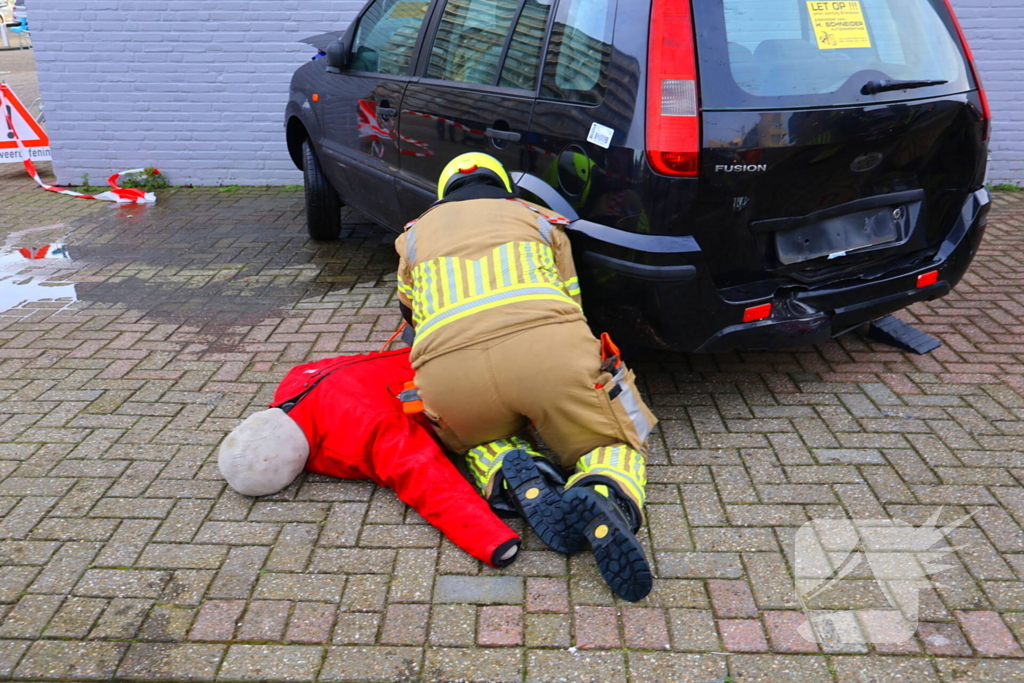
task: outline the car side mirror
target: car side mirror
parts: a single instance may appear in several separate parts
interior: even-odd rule
[[[341,71],[349,66],[350,55],[351,47],[349,41],[344,37],[327,47],[327,71],[330,73],[341,73]]]

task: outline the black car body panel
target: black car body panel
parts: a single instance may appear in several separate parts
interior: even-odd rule
[[[303,139],[308,138],[314,141],[322,140],[323,135],[319,120],[311,99],[312,94],[319,91],[318,82],[323,75],[323,65],[315,61],[311,61],[298,69],[292,77],[289,100],[286,106],[285,116],[286,138],[290,155],[297,168],[302,169],[301,148]]]
[[[325,170],[342,198],[357,198],[347,201],[381,224],[396,225],[401,223],[396,182],[400,159],[399,149],[390,140],[397,128],[395,119],[407,84],[401,79],[378,78],[372,75],[342,73],[331,74],[321,96],[324,137],[320,143],[321,157]]]
[[[482,92],[473,88],[424,79],[409,86],[402,108],[400,128],[402,156],[399,178],[402,188],[400,201],[403,214],[411,218],[420,215],[437,199],[436,182],[446,164],[454,157],[469,151],[481,151],[495,157],[509,169],[518,169],[525,154],[526,141],[528,137],[533,100],[521,93]]]
[[[820,342],[913,303],[943,296],[962,279],[984,233],[989,200],[983,187],[987,147],[982,98],[942,0],[918,0],[890,8],[891,0],[867,0],[863,4],[876,32],[890,10],[893,28],[868,51],[820,50],[804,16],[788,37],[753,36],[748,14],[763,11],[753,0],[735,0],[747,14],[723,10],[723,0],[692,0],[700,71],[700,171],[696,178],[656,174],[646,158],[649,2],[605,0],[609,17],[587,33],[573,32],[572,0],[557,0],[538,15],[547,23],[533,45],[548,55],[530,88],[496,76],[490,85],[444,80],[428,63],[448,0],[424,1],[422,24],[406,69],[389,75],[346,68],[332,74],[321,59],[297,70],[286,114],[290,149],[307,134],[342,200],[396,231],[428,207],[435,197],[437,175],[452,156],[478,150],[497,156],[517,179],[523,196],[549,206],[575,221],[569,228],[590,324],[627,342],[668,349],[716,352],[739,348],[774,348]],[[604,74],[579,92],[560,91],[552,54],[575,39]],[[909,77],[934,79],[927,87],[872,93],[866,84]],[[882,61],[895,61],[895,39],[903,40],[904,71],[882,71]],[[748,308],[772,304],[770,318],[744,323]],[[542,6],[522,1],[512,22]],[[922,28],[907,29],[898,21],[921,14]],[[500,71],[512,58],[511,39],[501,50]],[[936,282],[919,287],[918,276],[938,270]],[[778,5],[795,18],[806,2]],[[358,22],[341,39],[350,45]],[[595,130],[607,132],[607,140],[592,137]],[[806,70],[821,62],[823,73]]]
[[[889,245],[865,249],[843,260],[850,266],[938,244],[975,179],[976,169],[984,163],[981,130],[970,122],[972,108],[964,95],[954,97],[871,107],[771,112],[705,112],[701,194],[696,232],[707,250],[727,256],[714,272],[718,287],[729,288],[763,279],[765,271],[776,277],[814,278],[814,271],[830,267],[816,260],[787,265],[779,260],[775,241],[794,227],[768,224],[804,217],[831,207],[849,205],[852,213],[856,202],[878,196],[918,190],[923,191],[920,221],[909,234],[901,235]],[[815,228],[804,226],[808,239]]]

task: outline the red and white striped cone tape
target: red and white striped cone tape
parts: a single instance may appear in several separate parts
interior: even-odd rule
[[[8,107],[5,94],[8,90],[7,84],[0,84],[0,111],[4,112],[8,128],[22,157],[23,164],[29,176],[33,178],[43,189],[51,192],[84,199],[115,202],[119,204],[148,204],[156,202],[156,197],[154,193],[132,188],[121,188],[117,182],[121,175],[144,172],[145,169],[134,169],[116,173],[108,178],[108,183],[112,189],[96,195],[90,195],[62,189],[58,187],[49,185],[42,181],[35,166],[26,148],[16,132],[10,108]]]

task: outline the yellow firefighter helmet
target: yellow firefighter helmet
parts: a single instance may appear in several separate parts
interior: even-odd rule
[[[500,184],[509,192],[514,192],[510,176],[498,160],[487,154],[475,152],[458,155],[448,163],[440,175],[438,183],[438,199],[443,199],[455,181],[471,175],[480,175],[488,177]]]

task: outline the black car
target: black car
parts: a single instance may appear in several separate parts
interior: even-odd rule
[[[487,151],[513,171],[522,195],[576,220],[570,228],[588,316],[595,327],[633,344],[687,351],[771,348],[821,342],[918,301],[941,297],[960,281],[983,236],[990,199],[984,185],[990,114],[968,47],[946,0],[371,0],[347,30],[324,45],[328,56],[300,67],[293,78],[286,116],[287,143],[295,164],[305,173],[309,233],[315,239],[337,238],[342,202],[397,231],[436,200],[436,179],[447,161],[464,151]]]

